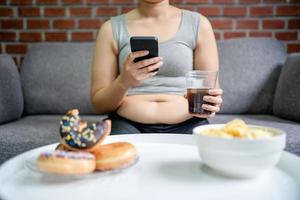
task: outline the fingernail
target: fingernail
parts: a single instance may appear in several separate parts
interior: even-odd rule
[[[163,57],[159,57],[161,61],[162,59],[163,61]]]
[[[149,51],[145,50],[144,52],[144,56],[145,55],[149,54]]]
[[[204,96],[203,99],[204,101],[208,101],[210,99],[206,96]]]

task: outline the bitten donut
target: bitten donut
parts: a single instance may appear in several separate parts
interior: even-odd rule
[[[56,148],[55,149],[55,150],[64,151],[72,151],[68,149],[63,145],[61,144],[58,144]]]
[[[107,120],[95,123],[88,127],[87,122],[80,119],[79,115],[79,111],[76,109],[74,109],[69,111],[66,115],[63,116],[60,122],[60,143],[66,147],[71,150],[78,151],[86,151],[93,152],[96,147],[103,141],[106,136],[110,134],[111,128],[111,121]]]
[[[119,168],[125,167],[135,162],[135,161],[137,157],[137,152],[135,146],[129,143],[125,142],[117,142],[115,143],[107,144],[99,146],[95,152],[94,153],[96,157],[96,169],[101,171],[106,170],[118,169]]]
[[[45,152],[40,154],[37,160],[38,167],[41,171],[51,173],[63,175],[79,175],[91,173],[95,170],[96,165],[95,161],[95,157],[93,154],[86,152],[74,152],[58,151],[55,151],[51,152]]]

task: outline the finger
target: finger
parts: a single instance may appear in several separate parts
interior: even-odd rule
[[[202,118],[209,118],[210,115],[206,114],[192,114],[193,117]]]
[[[127,58],[128,62],[133,62],[135,58],[136,58],[148,55],[149,53],[150,52],[146,50],[142,50],[142,51],[131,52],[128,56]]]
[[[204,110],[212,112],[219,112],[220,110],[221,109],[217,106],[210,105],[206,104],[203,104],[202,107]]]
[[[218,96],[222,95],[223,94],[223,90],[219,88],[213,88],[215,89],[210,89],[208,92],[209,95]]]
[[[158,63],[150,65],[151,66],[145,67],[139,70],[139,73],[142,74],[146,74],[151,72],[156,69],[159,69],[162,65],[163,64],[162,61],[159,61]]]
[[[219,97],[211,96],[207,96],[207,95],[203,97],[203,100],[206,102],[214,104],[219,104],[219,106],[222,102],[222,98],[218,96]]]
[[[136,65],[138,68],[139,69],[144,68],[150,65],[152,65],[161,61],[163,59],[160,57],[156,57],[148,59],[147,59],[137,62]]]
[[[152,73],[143,74],[139,75],[139,80],[143,80],[154,76],[159,72],[150,72]]]

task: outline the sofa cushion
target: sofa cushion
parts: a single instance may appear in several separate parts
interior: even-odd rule
[[[295,122],[279,118],[275,116],[271,115],[231,115],[219,114],[215,116],[217,117],[211,118],[209,120],[210,123],[215,124],[226,123],[235,118],[239,118],[244,120],[248,124],[267,126],[284,130],[287,134],[287,144],[285,150],[300,156],[300,124]]]
[[[93,47],[93,43],[39,43],[41,44],[36,44],[31,47],[25,57],[21,69],[21,78],[24,91],[25,107],[25,114],[60,114],[64,113],[71,108],[78,108],[82,114],[90,114],[94,113],[90,100],[91,70],[92,57]]]
[[[281,117],[292,120],[300,122],[300,53],[296,54],[292,54],[288,56],[287,61],[284,66],[281,72],[278,83],[275,97],[274,102],[274,114]]]
[[[49,144],[56,143],[59,141],[59,123],[61,116],[55,115],[40,115],[36,116],[28,116],[21,119],[17,121],[5,124],[0,126],[0,157],[5,156],[8,158],[34,148]],[[90,122],[95,122],[103,119],[106,116],[82,116],[82,119],[87,120]],[[1,161],[5,161],[2,158]]]
[[[248,113],[254,113],[259,114],[272,113],[273,102],[276,85],[279,76],[280,70],[286,58],[286,53],[283,45],[276,40],[269,38],[242,38],[222,41],[218,43],[218,47],[220,60],[220,80],[221,86],[224,91],[223,98],[224,102],[221,109],[221,113],[229,113],[233,114]]]
[[[22,115],[24,103],[23,102],[23,96],[21,86],[20,77],[16,66],[14,62],[11,57],[11,56],[5,54],[1,54],[3,55],[0,55],[0,124],[8,122],[14,120],[18,119]]]

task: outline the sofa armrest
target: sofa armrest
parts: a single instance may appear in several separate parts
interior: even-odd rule
[[[11,56],[4,54],[0,54],[0,124],[6,123],[20,118],[23,112],[24,104],[23,95],[22,91],[20,78],[18,70]]]
[[[276,91],[273,108],[275,115],[291,120],[300,122],[300,100],[299,102],[300,96],[300,53],[294,53],[289,55],[288,56],[286,62],[284,66],[281,71],[277,86]]]

